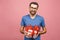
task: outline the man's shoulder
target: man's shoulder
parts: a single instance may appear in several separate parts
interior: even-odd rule
[[[37,14],[38,18],[39,18],[43,19],[44,17],[40,15]]]
[[[30,15],[26,14],[28,15],[24,15],[22,18],[26,18]]]

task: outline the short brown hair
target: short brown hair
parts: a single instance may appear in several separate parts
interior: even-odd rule
[[[33,4],[37,5],[38,8],[39,6],[37,2],[32,2],[28,5],[31,6],[31,4]]]

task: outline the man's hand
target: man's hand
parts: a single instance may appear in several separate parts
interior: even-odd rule
[[[32,36],[27,33],[29,32],[24,31],[24,35],[28,38],[32,38]]]
[[[38,37],[38,34],[34,34],[33,37],[34,39]]]
[[[26,38],[30,38],[33,37],[29,35],[27,31],[26,33],[24,26],[22,26],[21,28],[20,26],[20,31],[23,35],[24,33],[24,36],[28,37]]]
[[[33,38],[37,38],[40,34],[40,32],[37,33],[39,34],[35,34],[34,33]]]

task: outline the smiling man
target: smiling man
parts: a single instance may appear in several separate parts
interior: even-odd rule
[[[37,2],[31,2],[29,6],[29,14],[26,15],[22,17],[21,25],[20,30],[21,33],[24,34],[24,40],[41,40],[40,37],[40,35],[45,34],[43,33],[47,33],[46,32],[45,22],[43,17],[37,14],[37,9],[38,11],[39,6]],[[38,27],[42,27],[42,31],[39,31],[38,34],[31,37],[32,36],[29,37],[30,36],[26,34],[28,33],[24,31],[24,28],[27,26],[30,25],[32,25],[33,29],[35,25],[40,26]],[[29,36],[27,37],[25,36]]]

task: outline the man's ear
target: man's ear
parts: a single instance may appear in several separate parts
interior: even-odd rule
[[[38,11],[38,6],[37,9]]]

